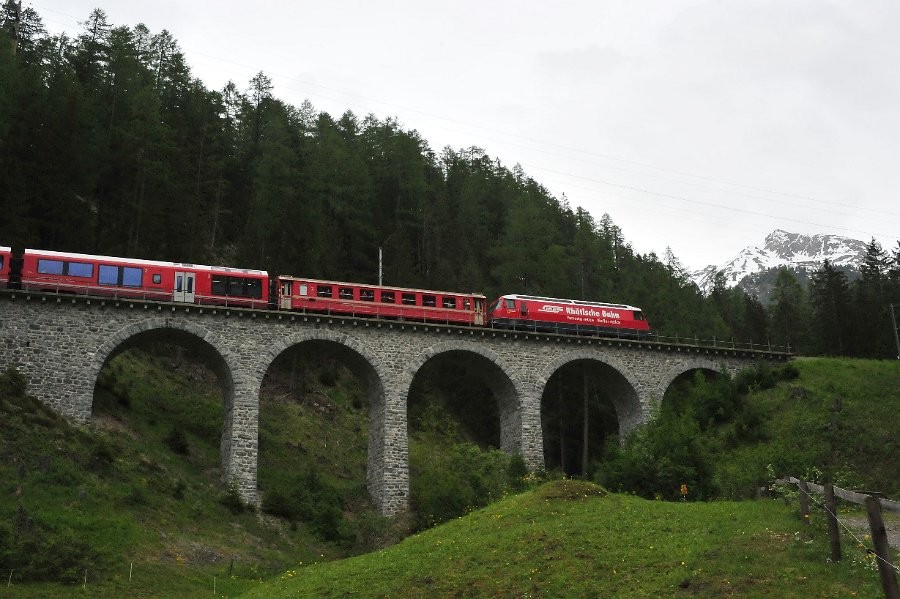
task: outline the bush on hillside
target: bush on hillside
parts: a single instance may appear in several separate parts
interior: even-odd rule
[[[448,520],[458,517],[498,499],[508,492],[519,492],[527,487],[527,469],[521,456],[508,457],[502,451],[494,449],[482,450],[477,445],[465,442],[452,445],[424,471],[412,479],[411,498],[416,517],[414,526],[419,530],[431,527]]]
[[[301,521],[307,523],[321,538],[331,541],[340,540],[343,520],[342,502],[339,492],[322,479],[314,469],[310,468],[298,476],[267,491],[263,500],[262,509],[267,513],[293,521]]]
[[[27,389],[27,382],[23,375],[16,369],[10,365],[4,372],[0,373],[0,396],[5,396],[13,398],[19,398],[24,397]]]
[[[0,569],[12,573],[17,581],[54,581],[72,583],[80,581],[84,570],[96,571],[102,560],[100,555],[88,543],[84,542],[70,529],[63,527],[52,527],[30,516],[21,504],[12,523],[0,522]]]
[[[669,395],[655,419],[630,435],[623,448],[616,437],[609,439],[605,448],[604,459],[595,476],[596,481],[611,489],[635,493],[644,497],[681,498],[680,487],[687,484],[690,499],[705,499],[720,495],[726,486],[729,496],[736,492],[733,484],[724,478],[724,473],[716,474],[715,457],[722,448],[754,443],[765,439],[770,435],[762,408],[750,405],[745,400],[747,393],[772,387],[780,380],[797,378],[797,369],[792,364],[773,369],[765,363],[744,371],[732,379],[723,374],[710,380],[698,372],[691,384]],[[750,488],[753,483],[741,475],[741,484]],[[759,473],[747,473],[751,478]]]

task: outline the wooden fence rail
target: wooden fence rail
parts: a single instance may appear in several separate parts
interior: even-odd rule
[[[866,499],[871,495],[843,489],[834,485],[834,495],[849,502],[865,506]],[[898,514],[900,514],[900,502],[880,497],[876,497],[881,505],[882,510]],[[821,495],[825,495],[824,486],[813,483],[807,482],[808,487],[810,491]],[[801,483],[801,480],[794,477],[790,477],[785,479],[778,479],[776,482],[783,484],[792,484],[797,485]]]
[[[837,511],[834,502],[834,497],[839,497],[849,502],[865,506],[867,513],[879,574],[886,599],[900,599],[900,592],[897,581],[897,573],[900,569],[893,565],[885,526],[882,517],[882,510],[900,514],[900,502],[843,489],[830,484],[820,485],[792,477],[775,480],[779,484],[797,485],[801,494],[801,516],[808,524],[809,512],[809,491],[825,496],[828,525],[831,548],[832,560],[837,561],[841,560],[840,537],[838,525]]]

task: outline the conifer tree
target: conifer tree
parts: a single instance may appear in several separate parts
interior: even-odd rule
[[[815,348],[817,352],[829,355],[844,355],[847,351],[847,338],[849,330],[850,310],[851,305],[849,288],[845,274],[833,267],[827,258],[821,269],[812,276],[810,288],[810,300]]]

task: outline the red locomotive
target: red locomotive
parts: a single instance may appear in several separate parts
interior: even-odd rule
[[[0,247],[0,286],[19,285],[25,290],[174,302],[409,320],[556,333],[643,337],[649,335],[649,326],[640,309],[632,306],[522,295],[503,295],[487,311],[485,296],[480,294],[439,291],[328,281],[284,275],[271,277],[264,271],[27,249],[18,264],[10,247]]]
[[[490,321],[495,328],[505,328],[576,334],[593,334],[640,337],[649,335],[649,325],[639,308],[621,304],[614,304],[513,294],[501,296],[492,306],[489,313]]]

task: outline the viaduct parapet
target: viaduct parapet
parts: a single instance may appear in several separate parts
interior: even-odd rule
[[[390,515],[407,508],[409,497],[407,398],[417,373],[431,360],[449,353],[471,362],[499,403],[501,448],[509,454],[520,453],[531,470],[543,467],[541,400],[552,373],[573,362],[584,362],[601,374],[605,394],[612,400],[623,436],[645,422],[675,379],[697,370],[734,373],[758,360],[784,360],[785,354],[676,345],[654,342],[578,337],[427,324],[314,315],[3,291],[0,295],[0,370],[15,365],[28,380],[30,393],[77,424],[90,422],[95,385],[102,369],[116,354],[146,341],[161,340],[179,343],[211,365],[221,384],[225,403],[221,455],[224,480],[236,485],[244,501],[257,502],[259,396],[264,376],[278,355],[298,345],[314,343],[340,346],[347,365],[360,377],[369,395],[368,490],[382,513]]]

